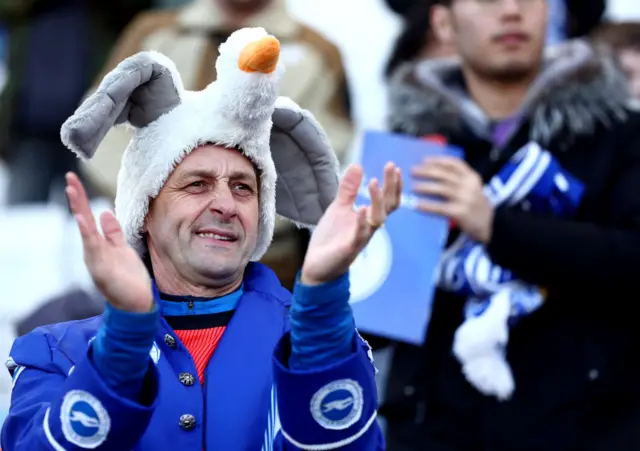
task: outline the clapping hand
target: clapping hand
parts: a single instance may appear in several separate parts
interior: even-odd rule
[[[368,187],[372,204],[354,209],[354,205],[363,177],[363,168],[358,165],[351,165],[341,179],[337,195],[322,217],[312,235],[301,273],[301,282],[307,285],[315,285],[331,281],[346,273],[357,256],[367,244],[377,229],[383,225],[388,215],[398,208],[400,204],[402,188],[401,170],[392,163],[388,163],[384,169],[383,185],[381,189],[376,179],[371,180]]]
[[[134,249],[130,247],[126,241],[120,224],[111,212],[103,212],[100,217],[100,222],[103,233],[99,231],[85,190],[77,175],[69,172],[66,176],[67,187],[65,191],[82,238],[85,264],[97,288],[114,307],[128,312],[149,312],[153,307],[153,298],[150,275],[140,257]]]

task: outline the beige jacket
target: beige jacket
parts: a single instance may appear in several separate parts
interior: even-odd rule
[[[352,137],[352,124],[346,112],[346,79],[340,54],[337,48],[314,31],[294,20],[287,12],[284,0],[275,0],[272,5],[242,26],[262,26],[281,41],[281,57],[287,69],[281,86],[281,95],[290,97],[300,105],[314,114],[326,130],[340,160],[346,152]],[[98,80],[124,59],[142,50],[155,50],[165,54],[175,62],[187,89],[200,90],[215,79],[215,63],[219,44],[226,38],[224,18],[215,0],[195,0],[181,8],[166,10],[154,10],[140,14],[125,30],[114,47],[105,69]],[[92,161],[86,164],[83,169],[90,180],[109,196],[114,197],[116,189],[116,178],[122,155],[131,136],[129,130],[122,126],[112,130],[105,138]],[[285,240],[292,226],[280,220],[276,226],[274,246]]]

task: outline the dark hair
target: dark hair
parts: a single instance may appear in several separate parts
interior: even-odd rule
[[[621,22],[619,23],[612,22],[603,24],[592,33],[591,38],[597,43],[602,43],[617,51],[623,49],[631,48],[640,50],[640,22]]]
[[[386,66],[385,73],[387,77],[391,76],[397,67],[416,58],[428,43],[428,38],[430,27],[430,19],[432,6],[440,2],[436,0],[418,0],[403,17],[404,23],[402,31],[396,39],[394,47]]]

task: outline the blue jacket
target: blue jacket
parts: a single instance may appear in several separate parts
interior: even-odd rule
[[[243,292],[232,319],[207,367],[204,386],[183,383],[182,374],[197,374],[192,357],[163,318],[156,333],[142,396],[139,402],[133,402],[110,389],[97,371],[90,357],[92,348],[89,344],[100,326],[103,317],[46,326],[16,340],[8,364],[14,380],[11,409],[3,427],[1,444],[3,451],[77,450],[124,451],[178,450],[183,451],[221,450],[225,451],[316,450],[338,449],[372,451],[384,449],[384,440],[376,421],[377,397],[373,366],[368,345],[355,333],[351,355],[326,367],[305,371],[289,369],[287,363],[291,351],[289,316],[291,294],[283,288],[270,270],[260,264],[251,264],[245,274]]]

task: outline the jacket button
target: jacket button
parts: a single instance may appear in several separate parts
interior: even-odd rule
[[[196,420],[194,416],[190,414],[185,414],[180,417],[179,421],[179,425],[183,430],[188,431],[192,430],[194,429],[196,424]]]
[[[195,381],[194,376],[188,373],[184,372],[179,374],[179,379],[182,384],[186,386],[192,386]]]
[[[170,334],[166,334],[164,338],[165,343],[169,348],[174,349],[177,347],[176,341],[174,337],[173,338]]]

